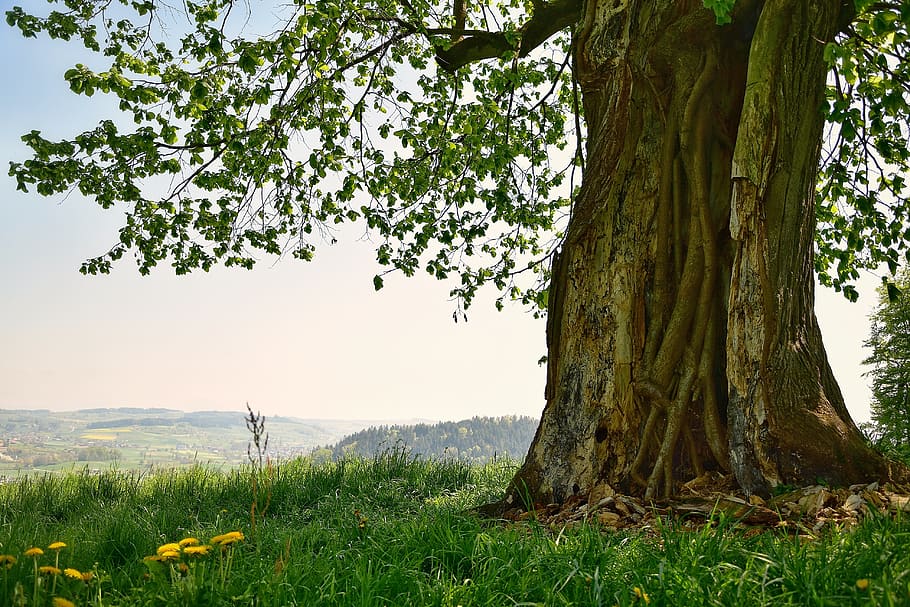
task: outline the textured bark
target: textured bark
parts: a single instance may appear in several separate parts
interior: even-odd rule
[[[549,297],[547,402],[536,437],[508,498],[557,503],[602,483],[652,496],[674,493],[679,484],[710,470],[734,473],[745,491],[765,494],[776,484],[847,483],[888,477],[887,463],[867,448],[846,409],[827,362],[813,310],[814,187],[823,122],[820,109],[826,73],[821,51],[834,34],[841,2],[800,0],[738,1],[732,25],[717,27],[701,1],[588,0],[577,34],[576,64],[588,130],[587,167],[562,248],[554,260]]]
[[[774,485],[822,481],[838,483],[888,476],[887,465],[867,448],[849,415],[826,359],[814,310],[812,243],[815,226],[813,198],[823,122],[818,110],[823,100],[825,69],[820,41],[832,39],[838,17],[839,2],[797,2],[773,0],[766,3],[752,46],[747,90],[733,165],[734,184],[731,227],[737,246],[731,288],[727,346],[732,465],[739,482],[747,492],[767,493]]]

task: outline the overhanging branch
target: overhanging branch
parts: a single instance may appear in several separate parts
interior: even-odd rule
[[[471,34],[464,32],[465,37],[446,49],[438,48],[436,53],[437,61],[443,69],[452,72],[472,62],[501,56],[510,51],[517,51],[519,57],[524,57],[556,33],[577,23],[581,17],[583,0],[554,0],[553,2],[537,4],[532,16],[518,31],[518,44],[511,43],[505,32],[479,32]]]

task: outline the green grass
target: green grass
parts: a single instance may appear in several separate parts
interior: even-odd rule
[[[0,605],[35,604],[34,560],[22,555],[32,545],[46,549],[38,565],[54,565],[55,554],[46,548],[53,541],[64,541],[58,565],[96,573],[89,583],[59,577],[53,593],[78,604],[129,605],[644,605],[684,605],[910,605],[910,522],[875,517],[850,532],[834,532],[810,541],[773,532],[747,534],[727,520],[698,531],[667,525],[644,532],[604,531],[590,525],[555,531],[533,524],[502,524],[481,520],[465,510],[498,497],[514,468],[500,462],[477,468],[456,462],[421,462],[395,450],[373,459],[315,465],[294,459],[259,474],[256,501],[261,511],[253,528],[250,509],[254,499],[251,468],[223,471],[203,467],[147,474],[108,471],[97,475],[76,472],[27,478],[0,487],[0,554],[15,555],[19,561],[8,570],[0,567]],[[184,575],[175,563],[146,563],[160,545],[193,536],[203,541],[233,529],[244,532],[244,541],[190,562]],[[39,604],[50,605],[50,578],[40,577]]]

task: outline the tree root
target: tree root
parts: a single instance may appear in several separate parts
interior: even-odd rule
[[[713,381],[713,367],[716,357],[719,315],[715,313],[716,277],[719,259],[715,228],[711,210],[711,107],[700,101],[713,81],[717,67],[716,54],[709,50],[685,107],[678,140],[675,133],[667,133],[662,154],[665,169],[657,214],[657,237],[687,232],[685,262],[678,244],[670,252],[664,242],[659,242],[655,274],[656,309],[648,329],[645,350],[646,379],[634,382],[635,395],[650,406],[643,430],[642,442],[631,465],[630,477],[645,489],[645,497],[673,494],[676,456],[682,442],[693,473],[698,476],[704,473],[704,462],[695,445],[690,419],[694,419],[698,402],[703,403],[702,421],[710,453],[721,467],[728,468],[729,464]],[[666,272],[675,268],[678,285],[669,319],[664,323],[665,300],[669,299]],[[641,471],[650,461],[650,471],[646,480]],[[689,216],[684,226],[681,216],[685,207]],[[676,237],[672,241],[679,244],[684,239]]]

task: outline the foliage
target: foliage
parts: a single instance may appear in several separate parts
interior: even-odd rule
[[[715,14],[718,25],[723,25],[731,22],[731,14],[736,0],[704,0],[705,7],[711,9]]]
[[[826,115],[830,128],[826,140],[818,189],[817,210],[818,220],[816,268],[821,282],[842,290],[849,299],[854,300],[859,296],[849,282],[856,279],[863,268],[876,269],[885,263],[893,276],[903,256],[910,261],[910,210],[907,177],[910,172],[910,135],[907,122],[910,111],[910,62],[910,2],[879,3],[868,0],[855,0],[857,16],[835,42],[826,45],[825,56],[832,69],[827,91]]]
[[[457,458],[477,464],[482,464],[496,457],[508,459],[520,459],[527,453],[537,427],[539,420],[525,416],[506,416],[497,418],[475,417],[457,422],[443,422],[432,424],[374,426],[347,436],[329,448],[317,448],[313,453],[329,456],[336,460],[351,456],[372,457],[393,447],[400,446],[423,458]]]
[[[545,604],[550,605],[829,605],[906,604],[910,598],[909,522],[885,517],[867,519],[860,527],[811,539],[791,537],[782,532],[746,533],[721,519],[717,527],[662,526],[647,532],[606,532],[590,524],[550,530],[532,523],[505,525],[484,523],[464,509],[499,495],[514,470],[500,467],[469,467],[459,462],[420,462],[391,451],[379,458],[313,465],[303,459],[279,465],[273,507],[262,523],[259,539],[236,542],[229,554],[213,551],[194,562],[179,555],[160,572],[146,556],[164,554],[167,544],[189,536],[204,541],[228,530],[243,530],[251,495],[245,472],[220,473],[201,468],[142,477],[117,473],[49,476],[0,486],[0,552],[17,558],[8,568],[0,566],[0,592],[13,593],[18,582],[27,589],[26,604],[31,604],[33,558],[22,556],[27,548],[64,541],[58,565],[94,574],[85,589],[75,580],[62,580],[55,591],[61,598],[92,599],[81,604],[128,605],[380,605],[384,604],[459,605]],[[54,564],[54,554],[45,548],[39,565]]]
[[[222,263],[250,268],[261,254],[311,259],[319,242],[334,242],[337,227],[352,222],[377,237],[376,258],[383,270],[373,281],[381,289],[385,272],[399,270],[409,276],[421,269],[438,278],[456,278],[452,294],[466,306],[481,285],[492,283],[502,294],[544,309],[548,266],[584,162],[580,90],[572,78],[570,29],[580,16],[580,1],[469,3],[463,27],[451,4],[421,0],[321,0],[249,5],[229,0],[186,1],[185,16],[154,0],[52,0],[54,9],[38,15],[17,6],[6,12],[7,22],[26,36],[74,40],[98,54],[96,67],[78,64],[64,74],[71,90],[78,95],[110,94],[123,114],[67,139],[52,142],[34,130],[23,136],[34,157],[9,165],[20,189],[50,195],[77,190],[105,207],[122,206],[127,219],[110,251],[83,263],[83,273],[108,272],[112,262],[132,251],[143,274],[164,260],[181,273]],[[890,4],[856,0],[857,17],[825,51],[833,70],[826,111],[832,130],[819,189],[818,272],[822,281],[857,297],[851,284],[859,269],[885,262],[893,267],[908,241],[906,196],[908,87],[907,47],[910,0]],[[721,24],[736,17],[733,0],[705,0]]]
[[[567,35],[557,37],[533,60],[518,62],[506,58],[451,72],[435,69],[435,48],[451,44],[447,18],[429,1],[401,3],[378,0],[321,0],[271,6],[280,16],[278,29],[262,34],[251,32],[259,23],[229,0],[186,2],[189,27],[173,19],[168,8],[156,2],[122,0],[122,8],[85,0],[67,2],[67,9],[36,18],[17,7],[7,13],[7,21],[26,35],[78,40],[110,62],[101,71],[79,64],[64,75],[74,93],[90,96],[97,92],[116,96],[121,110],[135,125],[109,119],[67,141],[51,142],[35,131],[23,136],[35,157],[9,167],[20,188],[48,195],[75,189],[106,207],[125,203],[128,217],[112,250],[83,264],[83,273],[108,272],[111,262],[132,249],[143,274],[166,258],[179,273],[220,263],[252,267],[256,250],[311,259],[318,239],[332,240],[336,225],[363,222],[380,237],[376,261],[410,275],[421,267],[440,279],[457,272],[461,284],[453,291],[467,303],[478,286],[488,281],[531,302],[539,295],[520,292],[511,279],[526,270],[540,271],[565,197],[557,194],[569,156],[551,168],[549,157],[567,145]],[[513,33],[520,25],[512,2],[470,16],[469,28],[493,21]],[[157,41],[166,27],[180,31],[178,45]],[[159,176],[172,183],[163,195],[152,185]]]
[[[864,345],[873,351],[863,363],[874,367],[866,374],[872,377],[872,422],[864,429],[878,447],[890,455],[910,462],[910,269],[905,268],[900,272],[898,284],[899,291],[880,289],[878,306],[871,316],[871,335]]]

